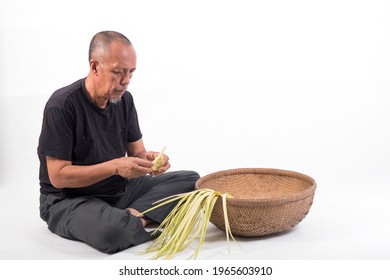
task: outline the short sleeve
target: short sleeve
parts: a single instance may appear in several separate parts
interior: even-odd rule
[[[131,93],[127,96],[129,97],[127,101],[129,103],[127,107],[128,112],[127,129],[127,141],[128,143],[137,141],[138,140],[142,138],[142,135],[141,130],[139,124],[137,112]]]
[[[39,140],[38,150],[38,154],[44,156],[48,156],[64,160],[72,161],[73,138],[72,119],[71,115],[64,108],[56,107],[50,107],[45,109],[43,119],[41,134]]]

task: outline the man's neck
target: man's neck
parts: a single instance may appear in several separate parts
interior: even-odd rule
[[[98,107],[102,109],[104,109],[106,108],[108,104],[108,100],[104,97],[102,97],[99,95],[95,85],[93,82],[93,78],[88,75],[86,79],[85,80],[85,87],[87,96],[88,96],[92,103],[93,103]]]

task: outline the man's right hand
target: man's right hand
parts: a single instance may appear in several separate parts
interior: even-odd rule
[[[152,172],[152,162],[148,160],[136,157],[121,157],[123,158],[116,159],[116,162],[115,175],[119,175],[127,179],[134,178],[146,175]]]

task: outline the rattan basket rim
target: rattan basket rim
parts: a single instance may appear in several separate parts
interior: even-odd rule
[[[227,203],[231,205],[244,206],[271,206],[280,205],[297,201],[302,200],[310,196],[314,195],[316,188],[316,183],[314,179],[307,175],[294,171],[280,169],[270,168],[237,168],[235,169],[231,169],[214,172],[204,176],[197,180],[195,184],[195,189],[201,189],[203,183],[210,180],[224,176],[244,174],[259,174],[274,175],[291,177],[300,179],[308,182],[312,185],[301,192],[288,195],[282,197],[250,199],[231,198],[227,199]]]

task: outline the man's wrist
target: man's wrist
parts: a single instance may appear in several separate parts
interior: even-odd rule
[[[119,175],[118,163],[118,159],[114,159],[113,161],[112,159],[112,175]]]

